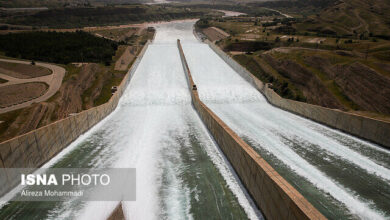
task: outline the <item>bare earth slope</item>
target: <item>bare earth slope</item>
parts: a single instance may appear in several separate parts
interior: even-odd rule
[[[298,64],[290,60],[278,60],[269,55],[264,55],[265,60],[276,70],[286,78],[288,78],[295,86],[301,90],[309,103],[328,107],[333,108],[343,109],[342,105],[338,102],[336,98],[332,95],[315,75]]]
[[[371,34],[375,36],[390,36],[390,2],[387,0],[342,0],[338,1],[335,1],[334,4],[326,8],[317,15],[310,16],[306,23],[301,25],[301,28],[306,28],[309,30],[315,30],[324,33],[335,33],[339,35]]]
[[[347,66],[337,65],[333,65],[326,59],[316,56],[305,58],[305,60],[308,64],[320,70],[330,78],[334,79],[336,83],[343,92],[345,94],[363,110],[371,111],[386,114],[390,114],[390,79],[378,73],[365,65],[358,62],[353,63]]]

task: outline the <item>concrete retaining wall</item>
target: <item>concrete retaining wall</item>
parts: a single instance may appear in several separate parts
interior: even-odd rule
[[[118,104],[120,98],[124,92],[132,77],[150,42],[147,42],[130,69],[118,87],[117,91],[110,99],[107,103],[87,110],[66,118],[4,142],[0,143],[0,168],[32,168],[32,170],[39,167],[49,160],[76,139],[112,112]],[[20,177],[7,173],[7,178],[1,177],[0,182],[3,185],[0,188],[0,196],[4,195],[19,183]]]
[[[315,208],[294,188],[282,177],[255,151],[248,145],[202,102],[199,98],[197,90],[193,90],[194,83],[179,41],[178,46],[184,69],[188,80],[189,88],[191,88],[192,101],[195,108],[199,115],[238,175],[244,185],[260,209],[267,219],[327,219]]]
[[[283,109],[328,126],[334,128],[338,129],[344,132],[367,140],[378,144],[390,149],[390,123],[362,116],[341,111],[336,109],[332,109],[306,103],[291,100],[282,98],[267,85],[265,85],[248,71],[214,44],[207,40],[205,42],[227,63],[237,72],[260,91],[272,105]]]

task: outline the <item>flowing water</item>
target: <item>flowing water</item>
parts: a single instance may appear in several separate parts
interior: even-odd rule
[[[189,42],[182,45],[201,99],[230,127],[263,157],[290,183],[300,192],[321,212],[330,219],[390,219],[390,152],[376,145],[366,142],[271,106],[259,92],[247,82],[227,64],[206,44],[198,42]]]
[[[366,142],[271,106],[260,93],[234,71],[206,45],[197,41],[192,32],[193,21],[158,25],[156,39],[149,47],[117,108],[114,112],[49,162],[45,167],[137,167],[137,201],[123,203],[125,215],[130,219],[256,219],[262,217],[249,198],[223,155],[212,139],[191,105],[191,100],[175,40],[181,39],[184,51],[202,100],[239,135],[258,152],[289,182],[299,191],[320,211],[329,219],[390,219],[390,152],[376,145]],[[64,202],[11,202],[4,205],[0,211],[0,218],[27,219],[106,219],[118,202],[89,202],[79,203],[68,201]]]
[[[100,167],[134,167],[137,171],[137,201],[123,203],[124,213],[128,219],[262,219],[261,214],[256,208],[229,165],[191,105],[191,99],[175,39],[180,38],[185,42],[197,42],[190,29],[193,23],[173,23],[157,25],[157,34],[153,43],[149,46],[119,104],[115,111],[50,161],[45,167],[85,167],[89,168]],[[85,202],[67,201],[65,202],[10,202],[3,205],[0,211],[0,219],[106,219],[119,202]]]

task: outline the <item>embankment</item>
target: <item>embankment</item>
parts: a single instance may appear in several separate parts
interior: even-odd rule
[[[117,88],[117,90],[107,103],[87,110],[58,121],[7,141],[0,143],[0,168],[31,168],[33,170],[39,167],[49,160],[76,139],[112,112],[117,106],[119,101],[145,52],[150,42],[148,42],[141,51],[131,68]],[[19,183],[20,177],[7,172],[4,170],[6,177],[0,175],[0,196],[4,195]]]
[[[187,76],[189,87],[191,89],[192,101],[195,108],[199,115],[238,175],[255,202],[267,219],[327,219],[316,209],[294,188],[282,177],[256,152],[248,145],[234,132],[216,115],[200,100],[181,46],[180,41],[178,41],[178,46],[184,70]]]
[[[207,40],[205,42],[227,63],[238,73],[255,87],[265,96],[269,103],[275,106],[304,117],[355,136],[372,142],[383,146],[390,149],[390,123],[385,121],[378,120],[342,111],[336,109],[332,109],[310,104],[291,100],[282,98],[267,85],[259,80],[243,67],[230,57],[214,44]]]

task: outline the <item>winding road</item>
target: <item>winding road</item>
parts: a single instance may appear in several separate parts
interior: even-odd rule
[[[0,108],[0,114],[30,106],[31,104],[45,101],[54,95],[59,89],[61,87],[62,81],[66,71],[65,69],[59,66],[51,64],[39,62],[36,62],[36,65],[50,69],[52,72],[52,74],[44,76],[32,78],[24,79],[17,78],[9,76],[5,74],[0,73],[0,77],[9,81],[0,85],[0,87],[24,83],[39,82],[43,82],[49,85],[47,92],[43,95],[35,99],[18,104],[3,108]],[[26,64],[30,64],[30,62],[26,61],[15,60],[7,59],[0,59],[0,61],[12,63]]]

